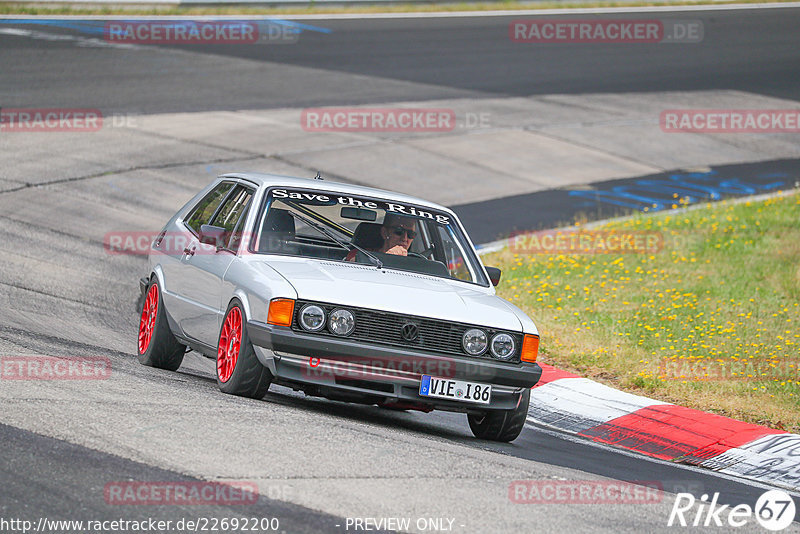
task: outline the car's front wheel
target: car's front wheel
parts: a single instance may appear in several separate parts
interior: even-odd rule
[[[468,414],[469,426],[476,438],[509,443],[519,436],[524,426],[527,416],[530,400],[530,389],[525,388],[518,406],[514,409],[493,411],[478,415]]]
[[[241,306],[237,301],[233,301],[227,310],[218,341],[217,370],[217,383],[221,391],[234,395],[257,399],[263,398],[269,388],[272,378],[270,371],[259,362],[248,336],[244,323],[244,314]]]
[[[153,367],[174,371],[180,367],[186,350],[185,346],[178,342],[170,330],[163,301],[157,280],[154,276],[142,303],[138,341],[138,359],[141,364]]]

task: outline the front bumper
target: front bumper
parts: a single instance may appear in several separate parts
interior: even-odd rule
[[[274,373],[278,382],[301,383],[318,388],[322,391],[337,391],[343,394],[364,394],[400,403],[406,402],[424,405],[431,408],[465,412],[492,409],[512,409],[516,407],[523,390],[534,386],[540,378],[542,370],[537,363],[508,364],[487,359],[435,354],[406,348],[373,345],[342,338],[334,338],[294,331],[287,327],[281,327],[250,321],[247,325],[248,335],[254,346],[270,350],[275,354]],[[477,404],[420,396],[418,392],[422,374],[439,377],[471,381],[492,385],[492,400],[490,405]]]

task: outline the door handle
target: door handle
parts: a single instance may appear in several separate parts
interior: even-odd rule
[[[193,249],[189,249],[187,246],[183,251],[184,255],[189,256],[193,256],[195,253],[195,249],[196,247],[191,248]]]

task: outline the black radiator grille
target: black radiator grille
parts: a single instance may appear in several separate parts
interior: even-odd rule
[[[345,338],[354,340],[384,345],[418,349],[426,351],[469,356],[462,347],[462,337],[469,328],[479,328],[485,331],[489,339],[498,332],[508,333],[513,337],[515,344],[515,354],[507,363],[519,363],[519,357],[522,341],[522,335],[514,332],[489,328],[477,325],[469,325],[433,319],[325,303],[304,301],[297,301],[292,326],[293,330],[305,332],[299,324],[299,312],[307,304],[316,304],[324,309],[327,317],[337,308],[343,308],[353,313],[355,320],[355,330]],[[418,337],[413,341],[406,341],[401,335],[402,327],[411,323],[418,327]],[[341,338],[328,331],[327,327],[313,334],[330,337]],[[485,352],[476,358],[489,358],[495,361],[501,361],[493,359],[488,348]]]

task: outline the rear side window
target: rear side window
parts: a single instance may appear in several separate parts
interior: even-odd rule
[[[227,182],[223,182],[209,192],[192,210],[184,222],[195,234],[199,233],[200,227],[204,224],[208,224],[211,218],[234,185],[233,183]]]

